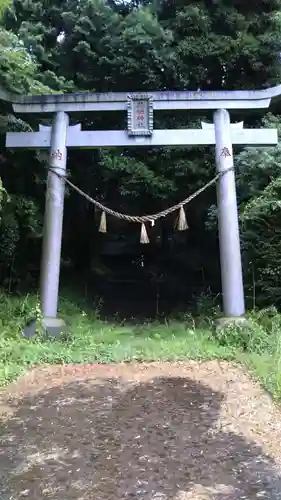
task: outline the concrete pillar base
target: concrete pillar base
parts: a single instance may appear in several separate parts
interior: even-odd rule
[[[249,327],[249,319],[244,316],[240,316],[242,317],[223,317],[216,319],[216,330],[219,331],[224,329],[228,327],[245,327],[245,328]]]
[[[37,328],[40,326],[43,328],[43,334],[50,337],[55,337],[57,338],[67,331],[67,327],[63,319],[57,318],[44,318],[42,324],[40,325],[36,319],[32,320],[29,324],[24,327],[22,333],[24,337],[28,338],[32,338],[36,333]]]

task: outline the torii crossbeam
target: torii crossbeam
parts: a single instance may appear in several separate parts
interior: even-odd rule
[[[195,145],[201,146],[215,145],[217,172],[226,172],[219,180],[217,192],[221,272],[224,315],[229,318],[239,318],[244,316],[245,310],[235,179],[233,168],[233,145],[264,146],[272,146],[278,143],[277,129],[243,129],[243,123],[230,123],[229,111],[241,110],[268,109],[272,103],[281,101],[281,85],[258,91],[155,92],[135,93],[93,93],[87,92],[59,95],[15,96],[0,90],[0,99],[10,103],[15,113],[32,113],[54,115],[52,127],[40,126],[38,132],[8,132],[6,138],[6,147],[11,148],[50,149],[50,166],[61,174],[66,171],[67,148],[132,147],[136,146],[157,147],[181,147]],[[46,330],[52,333],[59,333],[63,327],[63,323],[57,316],[65,181],[49,170],[47,185],[41,276],[41,306]],[[153,130],[153,112],[162,110],[214,110],[214,124],[201,123],[202,129]],[[80,124],[70,126],[68,113],[85,112],[103,112],[106,111],[127,111],[127,130],[111,131],[83,131]]]

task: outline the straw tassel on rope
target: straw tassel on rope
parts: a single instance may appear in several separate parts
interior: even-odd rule
[[[148,244],[149,242],[149,240],[146,228],[144,223],[142,223],[141,226],[140,243],[143,244]]]
[[[108,232],[107,231],[107,227],[106,214],[104,210],[101,215],[99,230],[99,232],[104,233]]]
[[[66,183],[79,194],[85,198],[89,202],[94,204],[97,209],[96,213],[100,210],[102,211],[99,228],[99,232],[103,233],[107,233],[107,226],[106,213],[114,217],[130,222],[136,222],[141,224],[141,229],[140,242],[144,244],[149,243],[149,239],[145,225],[145,222],[150,222],[152,227],[155,225],[155,221],[167,216],[175,211],[179,209],[179,216],[177,222],[177,227],[180,232],[189,228],[186,218],[184,207],[187,203],[189,203],[212,185],[216,183],[218,179],[228,171],[234,171],[234,167],[232,165],[231,167],[222,172],[218,173],[214,178],[202,187],[183,200],[181,204],[177,204],[157,213],[142,217],[138,216],[132,216],[115,211],[105,206],[97,200],[94,199],[71,182],[66,176],[62,175],[55,170],[49,167],[49,170],[60,178],[63,178]]]
[[[183,231],[188,229],[188,225],[187,223],[185,211],[183,205],[181,205],[179,214],[178,223],[178,227],[177,227],[179,231]]]

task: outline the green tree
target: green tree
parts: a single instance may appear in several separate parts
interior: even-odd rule
[[[241,153],[237,159],[237,167],[239,172],[238,185],[240,196],[240,212],[242,239],[246,263],[245,270],[250,297],[259,305],[267,305],[272,303],[281,306],[281,290],[280,283],[281,263],[280,256],[281,246],[280,242],[281,228],[280,220],[281,208],[280,196],[281,192],[281,177],[280,172],[281,150],[280,143],[277,147],[260,149],[250,148]],[[264,120],[264,126],[269,127],[277,127],[280,141],[281,123],[280,116],[274,116],[270,114]]]
[[[12,0],[1,0],[0,3],[0,18],[2,18],[4,14],[7,10],[8,6],[9,8],[12,2]]]
[[[10,130],[15,131],[31,130],[31,125],[14,115],[11,111],[3,101],[0,105],[0,120],[1,148],[0,165],[1,185],[0,189],[1,225],[0,259],[1,263],[1,275],[2,283],[8,275],[8,280],[11,281],[15,266],[15,262],[23,253],[23,249],[27,250],[30,240],[42,233],[42,219],[40,211],[40,205],[36,196],[36,190],[31,190],[28,184],[32,185],[38,172],[39,163],[36,154],[21,152],[21,154],[8,152],[4,147],[4,137],[6,132]],[[30,55],[17,35],[0,27],[0,75],[3,88],[8,92],[19,93],[49,93],[53,91],[38,79],[38,66],[34,57]],[[34,165],[33,169],[27,168],[31,160]],[[22,267],[26,264],[21,262]]]

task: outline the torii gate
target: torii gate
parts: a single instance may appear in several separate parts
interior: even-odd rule
[[[60,174],[66,174],[67,148],[86,148],[144,146],[156,147],[161,146],[180,147],[194,145],[216,145],[216,172],[226,172],[219,178],[217,193],[222,291],[224,316],[230,318],[242,318],[245,311],[235,178],[233,168],[233,145],[255,145],[272,146],[278,143],[277,129],[243,129],[243,123],[230,124],[229,110],[256,109],[268,109],[272,101],[281,99],[281,85],[260,91],[208,91],[202,92],[174,91],[135,93],[93,93],[87,92],[58,95],[14,96],[0,91],[0,99],[10,102],[15,113],[25,113],[50,114],[54,115],[52,127],[40,126],[38,132],[8,132],[6,136],[6,147],[11,148],[50,149],[50,166]],[[41,274],[41,305],[45,329],[54,334],[59,333],[65,325],[57,316],[64,202],[65,181],[49,170],[47,184]],[[202,110],[214,110],[214,124],[201,123],[203,129],[153,130],[153,111],[170,110]],[[69,126],[68,113],[114,111],[127,111],[127,130],[113,131],[81,131],[81,124]]]

